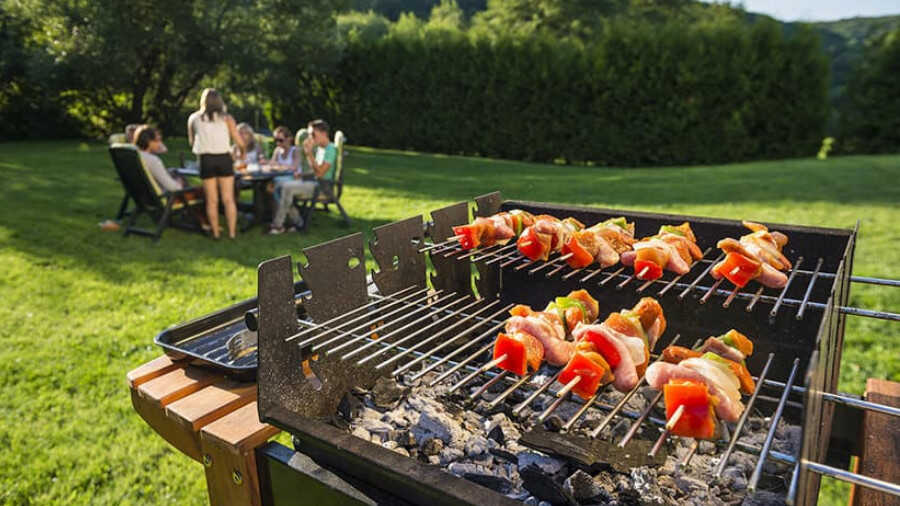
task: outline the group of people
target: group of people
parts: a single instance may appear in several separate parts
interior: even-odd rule
[[[310,199],[321,181],[333,179],[338,151],[330,139],[330,126],[323,120],[311,121],[308,126],[309,134],[300,147],[295,146],[291,130],[281,125],[274,132],[275,147],[271,159],[268,159],[251,126],[246,123],[237,124],[227,109],[221,94],[214,89],[208,88],[201,93],[200,108],[189,116],[187,123],[188,140],[197,158],[206,213],[204,223],[214,239],[219,239],[219,203],[224,209],[228,237],[234,240],[237,230],[237,207],[235,199],[235,168],[244,172],[250,165],[264,165],[271,169],[284,171],[283,175],[275,176],[271,190],[275,205],[274,218],[269,230],[270,235],[286,232],[285,222],[293,206],[294,198]],[[187,184],[184,179],[169,172],[158,155],[168,152],[160,130],[148,125],[127,125],[125,132],[125,142],[136,144],[143,162],[158,186],[167,191],[183,190]],[[314,177],[303,178],[302,162],[304,158]],[[295,216],[293,226],[302,227],[302,217]],[[199,198],[199,195],[185,195],[186,199]]]

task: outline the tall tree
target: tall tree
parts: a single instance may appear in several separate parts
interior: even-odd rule
[[[32,41],[42,46],[63,74],[64,92],[75,99],[96,130],[109,131],[126,122],[149,121],[171,126],[184,122],[178,116],[186,101],[194,95],[201,84],[222,77],[226,64],[233,76],[248,76],[229,81],[237,85],[255,85],[272,65],[281,65],[291,70],[283,78],[296,77],[306,66],[322,61],[323,49],[337,45],[337,36],[332,11],[336,3],[326,0],[140,0],[7,0],[5,9],[33,23]]]

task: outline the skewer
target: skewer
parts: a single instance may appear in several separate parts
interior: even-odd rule
[[[458,257],[458,261],[464,259],[480,254],[485,253],[489,254],[493,253],[492,249],[498,247],[496,246],[500,246],[496,244],[491,246],[481,249],[474,248],[470,251],[465,254]]]
[[[380,337],[380,339],[386,338],[394,335],[437,314],[431,311],[430,312],[405,325],[394,330]],[[364,334],[341,344],[334,348],[327,350],[327,354],[331,355],[359,341],[368,337],[368,334]],[[467,295],[438,308],[438,311],[445,310],[472,297]],[[337,337],[319,344],[313,347],[313,351],[316,351],[336,340]],[[422,309],[431,310],[435,309],[434,307],[425,306],[406,315],[408,317],[421,311]],[[391,321],[382,328],[387,327],[404,320],[402,318]],[[457,296],[455,293],[447,296]]]
[[[740,267],[736,267],[730,271],[729,275],[732,276],[736,275],[740,270]]]
[[[440,375],[427,386],[432,387],[439,383],[489,349],[494,346],[494,342],[490,342],[463,360]],[[412,380],[417,379],[442,363],[449,360],[450,356],[445,357],[428,368],[413,376]]]
[[[791,284],[797,273],[797,271],[805,258],[799,257],[797,261],[793,268],[791,273],[774,306],[769,314],[770,319],[774,320],[788,290]]]
[[[580,375],[575,377],[571,380],[558,391],[557,390],[556,397],[561,398],[567,394],[581,381],[582,377]]]
[[[624,266],[611,273],[599,283],[600,286],[604,286],[616,276],[620,274],[621,272],[625,270]]]
[[[556,264],[560,262],[564,262],[574,254],[570,253],[569,254],[563,255],[551,261],[548,261],[541,265],[530,270],[529,269],[529,274],[533,274],[545,268]],[[562,264],[565,266],[565,263]]]
[[[684,300],[684,298],[699,282],[703,278],[707,275],[718,261],[718,260],[709,264],[709,265],[696,279],[691,282],[687,288],[678,295],[678,300]],[[725,254],[723,253],[719,258],[720,258]]]
[[[664,442],[670,434],[674,427],[683,415],[684,410],[684,406],[683,404],[678,407],[673,415],[666,423],[664,431],[660,435],[647,455],[652,458],[655,457]]]
[[[514,243],[508,244],[504,246],[498,250],[493,252],[487,253],[472,259],[473,262],[477,262],[489,257],[495,257],[501,253],[506,251],[512,248],[514,249],[516,245]]]
[[[796,320],[802,320],[804,315],[806,306],[817,278],[819,276],[819,272],[823,263],[823,258],[820,257],[817,262],[815,269],[812,275],[803,299],[801,303],[800,307],[796,315]]]
[[[714,292],[715,292],[725,279],[724,277],[721,277],[712,284],[704,296],[699,300],[700,304],[705,304],[709,299]]]
[[[426,247],[418,249],[418,252],[421,253],[432,250],[432,249],[447,245],[449,243],[458,241],[462,236],[454,236],[444,241],[436,243],[434,243]]]
[[[460,246],[455,244],[447,248],[438,252],[444,258],[448,258],[452,256],[462,252],[467,251]]]
[[[580,268],[572,271],[564,275],[563,275],[562,279],[567,280],[576,274],[584,270],[584,268]]]
[[[521,386],[532,379],[535,373],[530,373],[523,376],[510,386],[503,392],[494,399],[487,404],[487,407],[490,409],[494,408],[502,402],[510,395]]]
[[[736,286],[723,303],[722,306],[724,308],[728,308],[738,293],[740,292],[741,288]]]
[[[363,329],[369,327],[374,323],[370,320],[362,323],[351,329],[343,331],[332,338],[328,340],[313,346],[312,351],[316,351],[329,344]],[[377,317],[380,319],[388,318],[398,313],[405,311],[409,311],[412,304],[426,303],[429,298],[444,292],[439,290],[416,300]],[[302,348],[331,332],[324,332],[324,333],[311,337],[297,344]],[[434,300],[434,304],[458,295],[454,292]],[[429,307],[424,305],[410,311],[410,314],[415,314]],[[391,326],[399,320],[395,320],[386,324],[385,327]]]
[[[562,370],[561,370],[552,377],[547,379],[546,381],[524,400],[513,408],[512,413],[517,416],[526,407],[551,386],[557,380],[560,375]]]
[[[485,262],[485,265],[490,265],[499,261],[513,257],[517,255],[519,251],[515,250],[503,255],[496,256]]]
[[[521,247],[526,247],[531,245],[532,243],[532,241],[526,241],[521,244]]]
[[[643,410],[636,420],[632,424],[624,437],[618,444],[619,448],[624,448],[627,444],[634,436],[648,416],[653,408],[659,401],[662,398],[663,392],[659,391],[650,402],[647,407]]]
[[[675,426],[683,415],[685,409],[683,404],[678,406],[678,407],[671,417],[667,422],[665,426],[666,431],[670,431],[673,430]]]
[[[510,373],[504,369],[501,373],[495,376],[485,383],[469,396],[469,400],[473,401],[479,397],[485,392],[492,386],[507,376]]]
[[[615,289],[620,290],[623,288],[631,281],[636,278],[639,278],[645,274],[650,268],[645,266],[639,273],[633,274],[617,285]]]
[[[529,260],[531,261],[522,264],[518,266],[516,266],[514,270],[519,271],[525,268],[535,264],[539,262],[536,260]]]
[[[429,288],[424,288],[397,300],[386,297],[369,303],[325,321],[311,326],[285,339],[285,343],[338,321],[346,317],[375,305],[386,301],[390,301],[384,309],[427,291]],[[403,289],[393,294],[395,296],[417,287],[415,285]],[[338,328],[359,319],[337,325]],[[362,315],[364,317],[369,315]]]
[[[523,257],[517,256],[516,257],[510,260],[504,262],[500,265],[503,269],[504,268],[517,262],[523,259]],[[522,267],[527,266],[527,263],[522,266],[519,267]]]
[[[546,273],[545,277],[550,278],[563,269],[569,265],[567,264],[563,264],[558,266],[554,269],[547,273]],[[577,269],[568,274],[570,274],[570,275],[574,273],[579,271],[581,269]],[[564,277],[564,279],[568,279],[566,278]]]
[[[636,290],[637,293],[641,293],[647,288],[651,285],[657,280],[653,279],[652,280],[648,280],[646,281],[638,288]]]
[[[682,459],[679,465],[683,467],[687,466],[699,447],[699,440],[694,439],[688,451]]]
[[[479,375],[489,370],[505,360],[506,360],[508,354],[504,354],[486,363],[465,377],[450,388],[447,393],[451,394]]]
[[[771,424],[765,440],[760,452],[760,456],[753,473],[748,483],[748,492],[754,493],[762,473],[763,467],[773,442],[778,422],[781,417],[789,394],[794,381],[799,364],[799,358],[795,358],[791,372],[786,383],[786,387],[783,392],[775,413],[771,419]]]
[[[390,343],[384,348],[380,349],[357,362],[357,365],[361,365],[371,359],[383,352],[388,351],[435,326],[444,322],[470,309],[484,300],[477,299],[476,300],[452,312],[437,319],[395,342]],[[382,336],[378,339],[374,339],[348,352],[341,356],[341,360],[346,360],[355,355],[367,349],[379,344],[388,343],[385,339],[437,315],[426,315],[402,327]],[[341,347],[336,347],[325,353],[329,354],[336,353]],[[500,301],[494,301],[491,305],[498,303]]]
[[[538,417],[537,420],[539,423],[543,423],[561,404],[565,399],[565,395],[558,396]],[[572,380],[577,383],[576,380],[580,379],[580,375]]]
[[[757,303],[760,299],[765,287],[761,285],[757,290],[753,296],[749,304],[745,308],[747,312],[751,312]]]
[[[670,281],[665,287],[658,292],[658,296],[662,296],[670,290],[686,273],[677,276]],[[724,253],[721,253],[717,259],[712,261],[712,265],[719,262],[724,256]],[[712,246],[703,252],[703,258],[712,250]],[[706,261],[702,259],[694,264],[696,265]],[[692,264],[691,268],[692,270],[693,266]]]
[[[415,380],[421,375],[426,373],[472,346],[485,337],[489,336],[500,328],[505,325],[505,322],[500,322],[475,338],[470,340],[459,348],[446,357],[439,360],[420,373],[418,373],[411,379]],[[417,363],[424,361],[438,351],[452,344],[455,340],[474,328],[467,329],[448,340],[419,357],[405,364],[393,372],[394,377],[401,374]],[[475,326],[477,327],[484,323],[484,321]]]

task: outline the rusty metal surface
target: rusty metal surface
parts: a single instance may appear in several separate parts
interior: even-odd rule
[[[380,294],[389,295],[408,287],[415,286],[426,287],[425,271],[426,266],[424,253],[419,253],[418,249],[424,234],[422,216],[417,216],[385,225],[373,229],[374,237],[369,243],[369,248],[378,266],[378,270],[371,274]]]
[[[468,262],[461,262],[451,257],[445,257],[442,253],[431,251],[429,257],[435,272],[431,276],[430,280],[434,289],[442,289],[448,292],[467,293],[471,292],[472,282],[471,268]],[[434,242],[440,242],[445,240],[449,237],[453,236],[452,227],[458,225],[468,223],[468,203],[461,202],[431,212],[433,223],[429,233]]]

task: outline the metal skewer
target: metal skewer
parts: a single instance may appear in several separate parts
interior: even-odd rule
[[[658,296],[662,296],[670,290],[683,276],[687,274],[687,273],[676,276],[664,287],[658,292]],[[724,257],[724,253],[721,253],[717,259],[711,262],[713,265],[719,261]],[[711,247],[703,252],[703,258],[713,249]],[[705,260],[700,260],[693,265],[699,264]],[[692,264],[691,269],[694,268]]]
[[[427,385],[431,387],[439,383],[452,374],[470,362],[476,359],[481,354],[490,349],[495,343],[490,342],[463,360],[440,375]],[[457,350],[452,354],[447,356],[412,377],[412,380],[417,379],[441,364],[449,360],[455,354],[462,350]]]
[[[494,399],[487,404],[487,407],[490,409],[494,408],[502,402],[510,395],[521,386],[529,381],[534,377],[534,373],[529,373],[519,378],[516,382],[511,385],[504,391]]]
[[[706,276],[711,270],[715,264],[715,262],[713,262],[694,280],[689,284],[687,288],[678,295],[678,300],[683,300],[686,295],[698,284],[700,280]],[[723,257],[721,254],[719,258]]]
[[[524,400],[513,408],[512,413],[516,415],[520,413],[523,410],[541,394],[545,391],[557,380],[561,373],[561,370],[552,377],[547,379],[546,381]]]
[[[496,258],[499,254],[503,252],[507,252],[511,249],[515,250],[516,244],[514,243],[504,246],[496,251],[485,254],[472,259],[473,262],[477,262],[487,258],[492,257]]]
[[[823,263],[823,258],[820,257],[817,262],[815,269],[812,275],[803,299],[801,303],[800,307],[796,315],[796,320],[802,320],[805,312],[806,307],[814,285],[819,275],[820,270]]]
[[[760,299],[765,287],[761,285],[757,290],[753,296],[751,300],[745,308],[747,312],[751,312],[757,303]]]
[[[563,262],[563,266],[565,266],[565,260],[574,255],[570,252],[569,254],[563,255],[551,261],[546,262],[543,264],[530,270],[529,269],[529,274],[533,274],[545,268],[550,266],[555,265],[560,262]]]
[[[726,278],[722,277],[715,281],[715,282],[701,298],[699,302],[701,304],[705,304],[714,292],[715,292],[725,279]]]
[[[457,242],[463,236],[454,236],[444,241],[438,243],[434,243],[426,247],[418,249],[418,252],[421,253],[440,247],[444,246],[448,244]]]
[[[685,407],[682,403],[676,410],[666,423],[664,431],[662,433],[656,441],[651,449],[648,453],[649,458],[655,457],[664,442],[675,426],[683,415]]]
[[[805,258],[799,257],[791,273],[774,306],[771,310],[769,314],[770,319],[774,320],[788,290],[791,284],[797,273],[797,271]]]
[[[625,270],[625,265],[617,270],[611,273],[605,278],[601,281],[599,283],[600,286],[604,286],[610,282],[611,280]]]
[[[505,360],[509,355],[504,354],[486,363],[462,379],[448,390],[448,394],[451,394],[480,374],[481,374],[489,370]]]
[[[506,324],[504,322],[500,322],[478,336],[466,343],[446,357],[439,360],[411,378],[414,380],[432,370],[458,354],[474,345],[483,338],[488,336]],[[392,374],[396,376],[404,372],[417,363],[425,360],[431,356],[436,352],[452,344],[456,339],[472,329],[467,329],[454,337],[445,341],[445,342],[402,366]],[[481,322],[477,327],[485,322]],[[488,348],[491,344],[487,344]]]
[[[469,400],[472,401],[481,396],[485,392],[492,386],[506,377],[510,373],[504,369],[501,373],[495,376],[485,383],[469,396]]]
[[[773,442],[778,422],[780,419],[796,375],[799,364],[799,358],[795,358],[791,372],[786,383],[786,387],[783,392],[775,413],[771,419],[771,424],[762,448],[760,452],[760,457],[748,484],[748,489],[750,493],[754,492],[761,476],[764,464]]]

